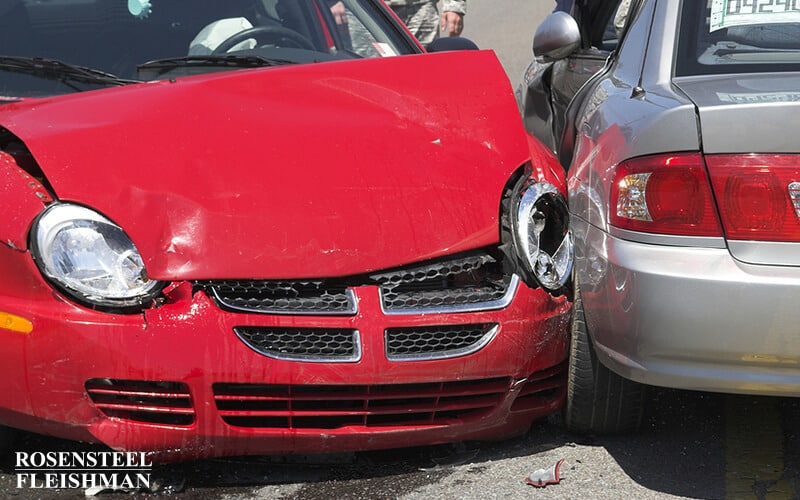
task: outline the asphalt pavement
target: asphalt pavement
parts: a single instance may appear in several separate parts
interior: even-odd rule
[[[468,0],[463,36],[471,39],[482,49],[490,49],[495,51],[508,76],[515,90],[526,68],[533,58],[532,43],[536,27],[552,10],[555,5],[554,0]]]
[[[527,435],[497,443],[467,443],[365,453],[313,456],[220,458],[153,468],[152,492],[103,492],[99,498],[174,498],[178,500],[223,499],[227,500],[272,499],[300,500],[333,499],[466,500],[589,499],[785,499],[798,498],[798,432],[800,428],[800,404],[796,399],[734,396],[653,388],[641,432],[620,436],[588,436],[569,433],[554,419],[537,422]],[[25,500],[85,498],[82,490],[17,489],[12,463],[0,463],[0,497]],[[24,452],[88,449],[82,445],[30,435],[22,439],[17,450]],[[535,470],[552,467],[561,460],[560,482],[537,489],[524,481]]]

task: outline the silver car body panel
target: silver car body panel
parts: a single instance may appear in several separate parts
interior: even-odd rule
[[[570,207],[576,244],[575,278],[583,297],[587,327],[602,362],[620,375],[645,384],[710,391],[800,396],[800,266],[800,247],[794,244],[727,241],[721,238],[688,238],[646,234],[612,228],[608,223],[609,198],[615,166],[624,160],[639,156],[671,152],[738,153],[790,153],[800,149],[789,124],[798,122],[800,98],[791,88],[800,89],[800,76],[760,74],[758,83],[751,75],[682,78],[673,83],[671,60],[675,48],[681,1],[645,0],[607,74],[584,90],[576,128],[575,153],[568,172]],[[760,102],[740,103],[745,93],[761,93]]]
[[[569,201],[573,214],[606,231],[610,230],[607,210],[615,166],[624,159],[666,152],[700,151],[700,142],[696,110],[691,100],[671,84],[671,76],[653,67],[647,74],[647,61],[643,55],[642,46],[659,53],[664,45],[671,46],[675,44],[675,35],[664,30],[651,30],[652,18],[658,8],[665,9],[678,2],[647,2],[631,24],[610,72],[587,88],[577,115],[575,151],[569,170]]]
[[[760,73],[751,75],[745,74],[731,74],[674,78],[674,82],[698,107],[704,153],[796,153],[800,150],[797,136],[787,132],[787,124],[795,122],[800,114],[800,74],[777,73],[769,74]]]
[[[800,396],[800,281],[800,269],[748,265],[735,260],[726,249],[657,246],[618,239],[578,219],[572,222],[586,236],[585,259],[576,263],[582,276],[591,276],[586,264],[598,260],[605,265],[600,279],[582,284],[581,290],[587,324],[599,357],[604,364],[624,377],[646,384],[709,391]]]
[[[800,247],[797,243],[777,242],[741,241],[729,240],[728,245],[730,251],[737,259],[747,263],[765,265],[788,266],[800,266]]]
[[[726,240],[721,237],[708,237],[668,235],[649,233],[627,230],[611,226],[609,232],[610,235],[621,239],[654,245],[658,245],[688,247],[713,248],[726,249]]]

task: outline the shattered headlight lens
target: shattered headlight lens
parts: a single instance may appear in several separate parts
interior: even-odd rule
[[[512,216],[515,241],[518,257],[528,274],[534,277],[541,286],[551,291],[556,291],[562,288],[569,280],[573,266],[574,250],[573,238],[569,227],[569,213],[566,199],[556,187],[546,182],[537,182],[529,180],[522,184],[515,196],[512,206]]]
[[[143,304],[154,297],[163,288],[163,283],[148,279],[140,254],[130,239],[121,228],[97,212],[81,206],[70,204],[54,204],[46,209],[36,221],[32,231],[32,253],[41,272],[63,291],[80,302],[98,306],[124,308]]]

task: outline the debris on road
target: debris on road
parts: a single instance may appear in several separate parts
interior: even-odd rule
[[[560,468],[565,459],[561,459],[551,467],[546,469],[539,469],[530,474],[526,479],[526,483],[538,488],[544,487],[550,484],[558,484],[560,481]]]

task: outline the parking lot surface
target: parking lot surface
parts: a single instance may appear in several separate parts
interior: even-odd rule
[[[642,432],[628,436],[581,436],[568,433],[553,419],[536,423],[525,437],[497,443],[472,443],[343,455],[228,458],[153,467],[150,491],[122,492],[104,491],[98,498],[134,498],[233,499],[455,499],[459,498],[502,499],[634,498],[641,499],[699,498],[710,499],[735,498],[781,499],[796,498],[800,476],[798,445],[800,406],[794,399],[763,398],[653,389]],[[17,489],[13,464],[8,457],[0,470],[0,497],[24,500],[85,498],[84,490]],[[18,446],[19,451],[87,450],[92,447],[27,435]],[[525,478],[538,469],[549,468],[561,460],[560,483],[538,488],[526,484]]]

